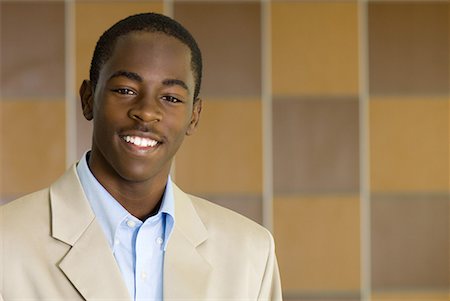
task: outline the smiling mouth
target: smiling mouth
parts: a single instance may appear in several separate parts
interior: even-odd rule
[[[123,136],[122,139],[126,142],[135,145],[139,147],[155,147],[159,142],[155,140],[147,138],[136,136]]]

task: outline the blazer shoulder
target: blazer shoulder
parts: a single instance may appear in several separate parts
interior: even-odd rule
[[[252,220],[234,211],[211,202],[202,198],[192,195],[188,195],[200,218],[208,230],[208,232],[216,234],[222,237],[232,237],[233,241],[246,241],[251,240],[255,243],[256,241],[260,247],[271,249],[273,248],[273,238],[271,233],[264,227]]]
[[[16,217],[23,216],[39,212],[43,210],[48,210],[49,204],[49,187],[41,190],[28,194],[5,204],[0,207],[3,213],[3,217],[12,216]]]

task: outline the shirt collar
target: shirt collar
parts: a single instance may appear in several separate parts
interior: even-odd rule
[[[132,216],[98,181],[92,173],[89,168],[87,161],[88,151],[82,157],[77,166],[77,172],[84,191],[94,213],[102,228],[111,247],[113,248],[115,233],[117,228],[123,220]],[[174,195],[171,177],[169,175],[160,208],[157,214],[161,214],[163,218],[164,240],[164,251],[173,230],[175,220],[174,216]]]

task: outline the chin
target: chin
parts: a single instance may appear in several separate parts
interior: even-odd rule
[[[121,178],[129,182],[144,182],[153,179],[157,180],[158,176],[164,176],[163,168],[162,170],[156,171],[151,168],[151,169],[147,168],[143,168],[142,165],[138,165],[133,167],[129,166],[119,171],[118,172]]]

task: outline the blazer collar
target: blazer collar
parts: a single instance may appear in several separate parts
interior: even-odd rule
[[[206,298],[209,276],[212,269],[211,265],[203,256],[200,250],[202,244],[208,239],[208,233],[205,226],[201,220],[189,196],[184,193],[174,184],[175,212],[175,226],[165,254],[164,273],[164,300],[178,300],[182,299],[199,300]]]
[[[71,246],[68,252],[60,261],[59,267],[73,285],[86,300],[104,299],[113,300],[130,300],[130,296],[119,270],[114,257],[100,226],[95,220],[95,216],[91,209],[88,201],[85,196],[76,172],[76,168],[74,164],[61,178],[50,187],[50,194],[52,225],[52,236],[57,239]]]

